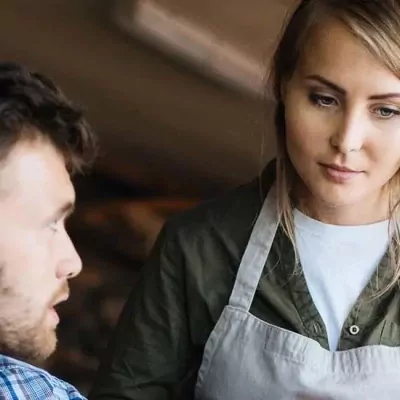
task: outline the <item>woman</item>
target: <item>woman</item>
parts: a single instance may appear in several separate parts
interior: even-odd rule
[[[111,354],[101,369],[90,399],[164,399],[183,398],[233,400],[254,399],[400,399],[400,299],[398,285],[400,262],[398,217],[400,148],[400,0],[311,0],[301,2],[289,21],[275,54],[272,81],[277,102],[276,127],[278,142],[277,163],[268,165],[261,179],[239,188],[218,200],[204,205],[173,220],[166,225],[144,270],[144,278],[129,299],[111,346]],[[260,182],[265,194],[260,197]]]

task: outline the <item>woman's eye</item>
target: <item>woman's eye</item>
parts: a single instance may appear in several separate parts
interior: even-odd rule
[[[320,107],[329,107],[335,104],[336,102],[337,101],[333,98],[329,96],[320,95],[316,94],[310,94],[310,96],[309,97],[312,103]]]
[[[387,107],[380,107],[376,109],[375,108],[375,112],[380,115],[378,116],[386,119],[392,118],[392,117],[400,115],[400,111],[396,109],[394,109]]]

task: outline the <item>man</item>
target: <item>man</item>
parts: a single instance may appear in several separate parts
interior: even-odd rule
[[[0,291],[0,399],[84,399],[74,387],[29,364],[42,361],[52,354],[56,346],[56,329],[59,319],[54,307],[69,297],[68,280],[78,275],[81,269],[81,261],[65,229],[66,218],[74,210],[75,194],[70,177],[73,173],[81,171],[94,157],[96,145],[94,135],[82,115],[47,78],[16,64],[0,63]]]

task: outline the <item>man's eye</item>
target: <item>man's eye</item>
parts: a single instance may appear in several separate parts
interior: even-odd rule
[[[59,228],[59,221],[57,220],[50,222],[49,228],[54,232],[57,232]]]

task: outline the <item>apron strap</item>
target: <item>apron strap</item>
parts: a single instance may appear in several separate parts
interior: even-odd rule
[[[276,185],[274,184],[270,190],[265,200],[250,237],[249,242],[246,248],[241,261],[231,296],[230,295],[229,305],[243,310],[248,312],[253,301],[254,296],[269,253],[279,224],[277,208],[277,200]]]

